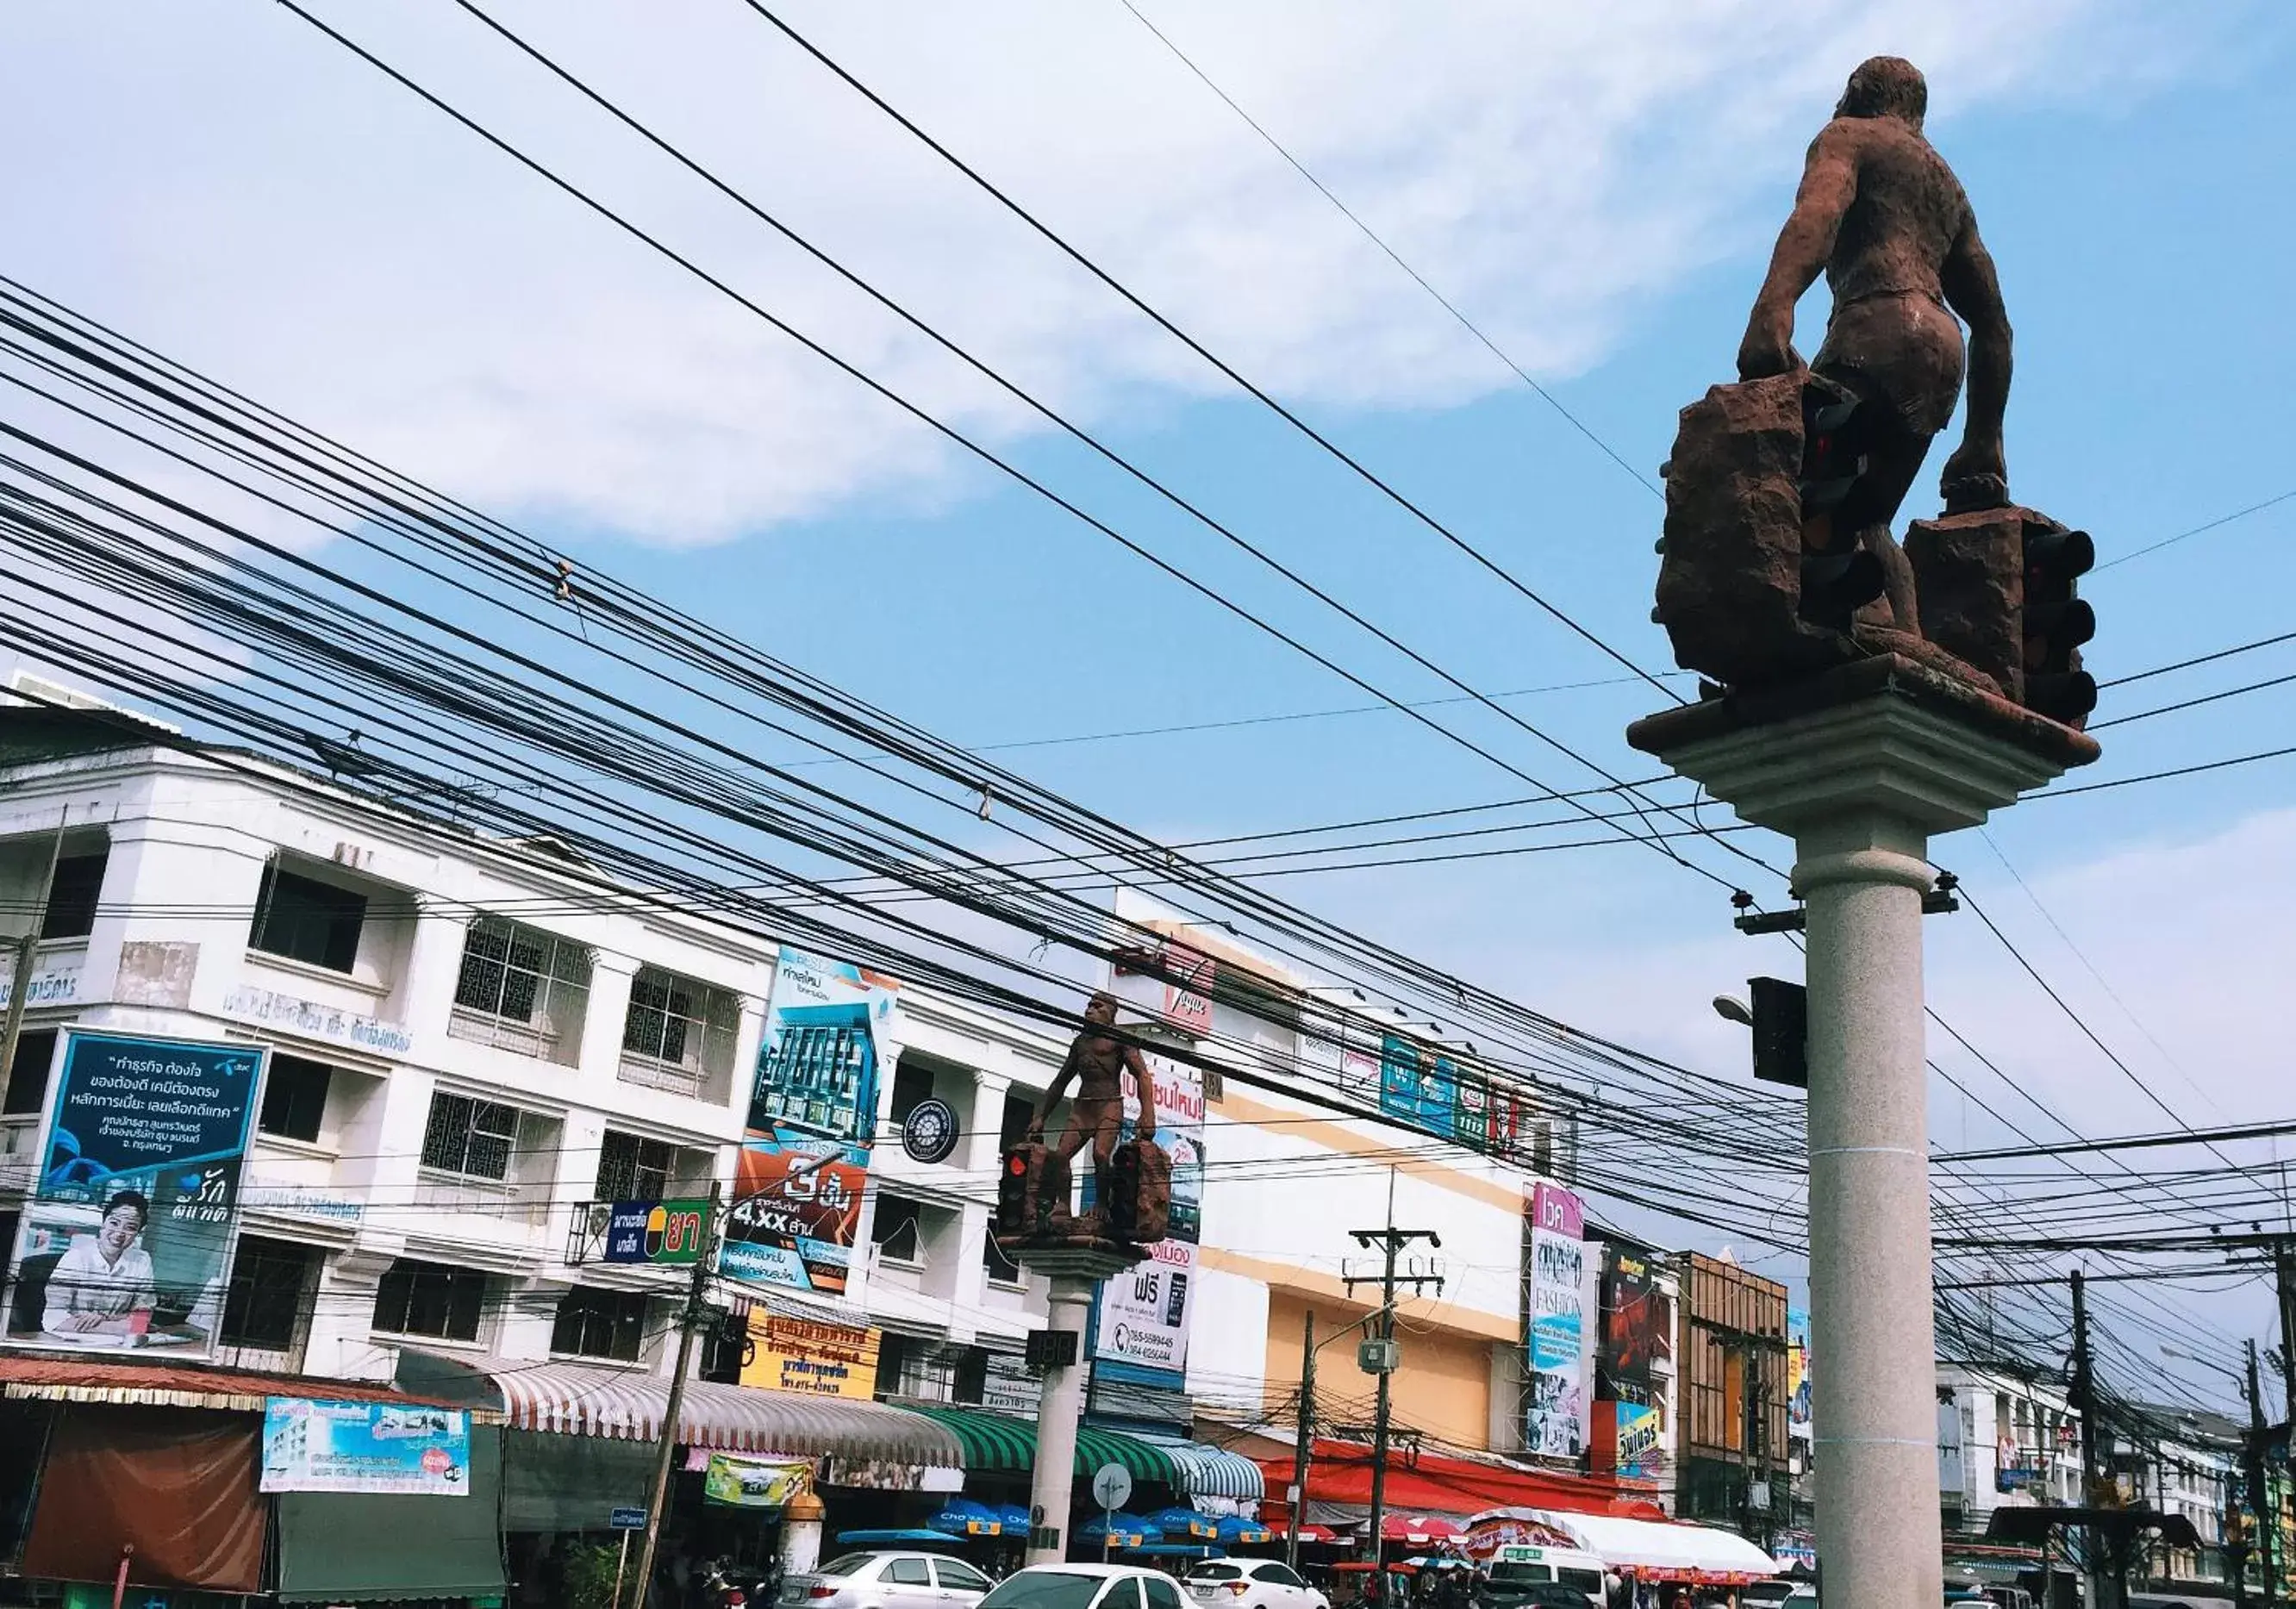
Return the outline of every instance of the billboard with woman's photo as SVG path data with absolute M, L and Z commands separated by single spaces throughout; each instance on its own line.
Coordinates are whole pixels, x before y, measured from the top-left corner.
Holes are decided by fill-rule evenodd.
M 163 1348 L 172 1356 L 205 1357 L 215 1344 L 240 1201 L 241 1171 L 269 1047 L 256 1046 L 66 1030 L 40 1146 L 41 1169 L 22 1214 L 0 1326 L 9 1345 L 79 1350 Z

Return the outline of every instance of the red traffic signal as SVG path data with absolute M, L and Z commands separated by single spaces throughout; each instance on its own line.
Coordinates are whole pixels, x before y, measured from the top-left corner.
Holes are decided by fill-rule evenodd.
M 2080 726 L 2095 707 L 2098 691 L 2094 678 L 2081 668 L 2080 648 L 2094 637 L 2097 625 L 2092 606 L 2077 596 L 2077 580 L 2095 565 L 2094 540 L 2084 531 L 2029 521 L 2023 526 L 2022 645 L 2025 705 L 2038 713 L 2069 726 Z

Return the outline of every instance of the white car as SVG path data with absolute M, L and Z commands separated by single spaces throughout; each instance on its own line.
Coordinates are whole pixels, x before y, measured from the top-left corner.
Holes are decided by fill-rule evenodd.
M 975 1609 L 996 1584 L 975 1567 L 960 1559 L 922 1552 L 872 1550 L 849 1553 L 832 1559 L 808 1572 L 785 1577 L 781 1592 L 782 1605 L 803 1605 L 806 1609 Z
M 1083 1564 L 1066 1564 L 1026 1567 L 1005 1579 L 981 1602 L 980 1609 L 1185 1609 L 1179 1588 L 1168 1575 L 1151 1569 L 1128 1565 Z
M 1183 1583 L 1194 1604 L 1214 1609 L 1330 1609 L 1329 1600 L 1282 1561 L 1237 1558 L 1207 1561 L 1189 1567 Z

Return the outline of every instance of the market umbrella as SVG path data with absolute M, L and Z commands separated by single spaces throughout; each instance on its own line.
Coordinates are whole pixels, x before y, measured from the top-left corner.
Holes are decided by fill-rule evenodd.
M 1300 1528 L 1300 1540 L 1304 1544 L 1331 1545 L 1338 1543 L 1340 1539 L 1337 1532 L 1326 1527 L 1311 1523 L 1303 1523 Z M 1286 1538 L 1289 1533 L 1288 1521 L 1278 1520 L 1271 1523 L 1268 1528 L 1272 1537 Z
M 1079 1542 L 1096 1547 L 1111 1546 L 1121 1548 L 1133 1548 L 1152 1541 L 1160 1541 L 1162 1535 L 1161 1529 L 1143 1517 L 1119 1512 L 1112 1516 L 1098 1516 L 1078 1530 Z
M 1001 1523 L 1004 1535 L 1025 1538 L 1031 1527 L 1029 1508 L 1017 1505 L 1007 1504 L 992 1506 Z
M 925 1523 L 933 1531 L 961 1536 L 997 1536 L 1003 1531 L 1003 1523 L 999 1511 L 972 1499 L 957 1497 L 951 1498 L 944 1508 Z
M 1458 1525 L 1442 1516 L 1427 1515 L 1388 1515 L 1382 1518 L 1382 1537 L 1384 1541 L 1399 1541 L 1415 1545 L 1440 1544 L 1462 1539 L 1465 1533 Z
M 1275 1533 L 1269 1528 L 1256 1521 L 1236 1516 L 1226 1516 L 1217 1521 L 1217 1540 L 1228 1545 L 1255 1545 L 1271 1540 Z M 1303 1526 L 1301 1541 L 1335 1540 L 1333 1534 L 1318 1526 Z
M 1166 1538 L 1173 1541 L 1205 1540 L 1218 1539 L 1220 1533 L 1219 1524 L 1215 1518 L 1190 1508 L 1176 1506 L 1148 1515 L 1146 1520 L 1160 1529 Z

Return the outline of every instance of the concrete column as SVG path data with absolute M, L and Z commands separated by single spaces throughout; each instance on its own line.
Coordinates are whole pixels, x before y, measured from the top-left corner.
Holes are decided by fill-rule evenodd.
M 779 1556 L 786 1577 L 811 1572 L 820 1561 L 825 1507 L 821 1499 L 809 1490 L 795 1496 L 783 1510 Z
M 1824 1594 L 1831 1609 L 1931 1609 L 1942 1597 L 1927 1150 L 1921 927 L 1930 835 L 1971 826 L 2099 752 L 2095 741 L 1885 655 L 1761 694 L 1734 694 L 1648 718 L 1628 728 L 1628 740 L 1729 803 L 1742 819 L 1792 835 L 1798 850 L 1792 891 L 1807 903 L 1808 1124 L 1816 1534 Z
M 1070 1539 L 1066 1533 L 1074 1476 L 1074 1461 L 1089 1368 L 1086 1329 L 1096 1281 L 1061 1273 L 1051 1279 L 1048 1328 L 1076 1336 L 1076 1361 L 1071 1365 L 1044 1371 L 1031 1497 L 1033 1531 L 1026 1560 L 1029 1564 L 1059 1564 L 1065 1559 Z
M 1829 1591 L 1852 1605 L 1942 1600 L 1941 1523 L 1938 1500 L 1923 994 L 1922 897 L 1934 881 L 1919 826 L 1875 810 L 1801 834 L 1793 883 L 1808 902 L 1808 1137 L 1813 1349 L 1821 1364 L 1815 1380 L 1816 1541 Z

